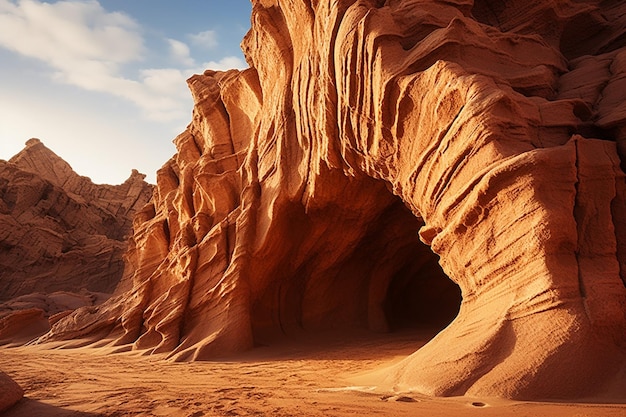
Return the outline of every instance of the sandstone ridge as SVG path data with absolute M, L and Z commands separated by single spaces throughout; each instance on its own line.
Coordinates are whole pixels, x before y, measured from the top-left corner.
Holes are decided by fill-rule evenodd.
M 153 201 L 137 215 L 129 258 L 129 290 L 96 308 L 82 309 L 61 320 L 40 341 L 108 338 L 110 345 L 152 353 L 165 353 L 174 360 L 200 360 L 247 349 L 285 334 L 330 329 L 362 328 L 383 331 L 419 324 L 447 326 L 433 340 L 387 373 L 385 383 L 397 390 L 437 395 L 499 396 L 522 399 L 582 398 L 602 393 L 624 399 L 626 332 L 626 184 L 620 158 L 626 139 L 626 4 L 616 1 L 507 2 L 458 0 L 452 1 L 290 1 L 255 0 L 251 28 L 242 44 L 250 68 L 244 71 L 206 72 L 188 80 L 195 103 L 192 122 L 176 140 L 178 153 L 159 170 Z
M 25 341 L 49 330 L 48 318 L 52 315 L 103 301 L 119 285 L 124 269 L 123 257 L 128 247 L 127 240 L 132 231 L 132 219 L 136 211 L 143 207 L 151 197 L 152 187 L 144 181 L 144 175 L 134 171 L 125 183 L 115 186 L 93 184 L 90 179 L 76 174 L 69 165 L 37 139 L 30 139 L 23 150 L 8 161 L 0 161 L 0 342 Z
M 91 179 L 77 175 L 69 165 L 37 139 L 30 139 L 23 150 L 8 161 L 0 161 L 0 246 L 0 301 L 37 291 L 46 292 L 75 289 L 78 284 L 91 291 L 112 292 L 119 281 L 124 267 L 122 257 L 126 249 L 125 239 L 130 235 L 134 213 L 144 206 L 151 196 L 151 186 L 143 181 L 145 176 L 134 171 L 126 182 L 117 186 L 92 184 Z

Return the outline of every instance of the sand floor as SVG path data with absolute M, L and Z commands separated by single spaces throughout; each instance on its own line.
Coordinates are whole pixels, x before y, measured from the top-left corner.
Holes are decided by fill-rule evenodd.
M 63 416 L 248 416 L 516 416 L 551 416 L 592 417 L 626 416 L 626 404 L 577 404 L 520 402 L 485 398 L 433 398 L 412 394 L 399 395 L 381 391 L 371 386 L 355 386 L 354 382 L 363 372 L 386 366 L 408 355 L 428 339 L 415 333 L 400 333 L 392 335 L 352 335 L 348 338 L 329 337 L 286 341 L 266 347 L 260 347 L 236 357 L 211 362 L 177 363 L 164 360 L 162 356 L 140 356 L 135 353 L 108 354 L 107 348 L 53 349 L 50 345 L 41 347 L 0 348 L 0 367 L 25 389 L 25 398 L 2 417 Z

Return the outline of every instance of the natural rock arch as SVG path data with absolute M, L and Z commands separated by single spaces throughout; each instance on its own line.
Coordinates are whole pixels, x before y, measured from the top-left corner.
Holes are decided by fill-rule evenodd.
M 432 341 L 388 373 L 394 387 L 438 395 L 477 395 L 535 398 L 580 397 L 622 382 L 625 342 L 626 188 L 616 148 L 626 137 L 626 115 L 611 85 L 619 86 L 626 70 L 626 47 L 619 36 L 611 38 L 604 54 L 568 61 L 558 49 L 566 22 L 600 7 L 600 2 L 547 2 L 531 7 L 514 6 L 491 17 L 471 1 L 257 1 L 253 2 L 252 29 L 242 44 L 251 68 L 241 72 L 207 72 L 188 81 L 196 103 L 191 124 L 175 141 L 179 152 L 158 173 L 158 188 L 151 204 L 137 217 L 127 279 L 132 289 L 96 309 L 82 310 L 59 322 L 43 340 L 108 337 L 122 349 L 139 349 L 149 353 L 166 352 L 175 360 L 197 360 L 252 347 L 255 339 L 292 326 L 314 328 L 332 323 L 355 324 L 367 316 L 368 327 L 382 329 L 388 324 L 380 289 L 356 298 L 348 290 L 365 291 L 363 274 L 374 283 L 392 282 L 398 250 L 384 251 L 366 274 L 368 259 L 358 258 L 369 233 L 375 233 L 374 247 L 399 243 L 373 231 L 392 216 L 404 216 L 398 198 L 410 210 L 422 241 L 440 256 L 441 268 L 461 289 L 463 297 L 458 317 Z M 607 30 L 624 31 L 623 5 L 602 3 L 616 18 L 606 22 Z M 411 236 L 400 229 L 401 240 Z

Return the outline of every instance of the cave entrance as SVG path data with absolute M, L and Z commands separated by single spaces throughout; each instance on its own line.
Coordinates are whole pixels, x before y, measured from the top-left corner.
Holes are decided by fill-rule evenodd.
M 457 316 L 461 301 L 461 294 L 459 286 L 449 279 L 439 264 L 439 257 L 431 251 L 428 246 L 418 242 L 412 250 L 413 256 L 406 259 L 406 263 L 401 270 L 392 277 L 387 288 L 383 304 L 383 309 L 389 332 L 410 329 L 425 329 L 437 332 L 443 329 Z
M 375 242 L 372 246 L 381 248 L 379 253 L 384 253 L 390 267 L 370 279 L 382 282 L 370 282 L 370 316 L 373 302 L 378 302 L 384 316 L 385 322 L 382 329 L 390 332 L 413 329 L 429 330 L 437 333 L 448 325 L 458 314 L 462 298 L 459 286 L 446 275 L 439 263 L 439 256 L 432 252 L 429 246 L 421 242 L 418 237 L 418 232 L 423 223 L 398 199 L 380 216 L 385 220 L 366 237 L 366 241 Z M 370 317 L 369 323 L 370 329 L 377 330 Z M 379 294 L 371 293 L 378 290 Z
M 436 334 L 444 328 L 457 316 L 462 298 L 458 285 L 448 278 L 439 264 L 439 257 L 425 244 L 420 241 L 418 233 L 423 224 L 405 205 L 400 198 L 389 193 L 384 183 L 370 179 L 354 189 L 369 191 L 358 204 L 348 198 L 324 211 L 312 214 L 306 213 L 296 204 L 278 217 L 291 219 L 280 233 L 294 243 L 288 257 L 281 256 L 280 272 L 254 302 L 252 308 L 252 326 L 255 343 L 263 345 L 287 336 L 330 334 L 347 335 L 353 330 L 379 334 L 412 331 L 422 334 Z M 294 263 L 292 259 L 304 259 L 303 263 Z M 303 255 L 294 255 L 301 247 Z M 367 206 L 367 212 L 358 209 Z

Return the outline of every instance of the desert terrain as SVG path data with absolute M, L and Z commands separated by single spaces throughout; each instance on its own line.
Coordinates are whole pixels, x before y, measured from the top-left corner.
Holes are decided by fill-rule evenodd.
M 0 308 L 0 369 L 24 389 L 23 400 L 18 388 L 0 373 L 0 388 L 12 386 L 14 396 L 5 395 L 6 416 L 220 416 L 224 415 L 313 416 L 625 416 L 626 406 L 626 6 L 622 1 L 433 1 L 425 0 L 293 1 L 254 0 L 250 30 L 241 44 L 249 69 L 203 72 L 187 80 L 195 104 L 189 126 L 173 140 L 178 152 L 158 170 L 153 188 L 136 172 L 119 188 L 95 188 L 31 138 L 23 154 L 1 165 L 0 228 L 0 284 L 12 283 Z M 77 305 L 49 303 L 70 290 Z M 107 285 L 82 288 L 89 277 Z M 59 182 L 56 166 L 70 179 Z
M 160 355 L 142 356 L 135 353 L 110 354 L 110 348 L 92 348 L 55 349 L 53 345 L 4 348 L 0 356 L 0 367 L 18 382 L 25 390 L 25 397 L 2 417 L 49 416 L 53 417 L 108 416 L 339 416 L 510 416 L 599 417 L 624 416 L 626 405 L 588 402 L 573 403 L 512 401 L 496 398 L 479 398 L 465 397 L 437 398 L 411 393 L 396 393 L 376 386 L 376 370 L 397 362 L 408 355 L 429 337 L 429 332 L 404 331 L 389 335 L 374 335 L 367 333 L 318 335 L 285 340 L 272 346 L 258 347 L 246 353 L 213 361 L 176 363 L 164 360 Z

